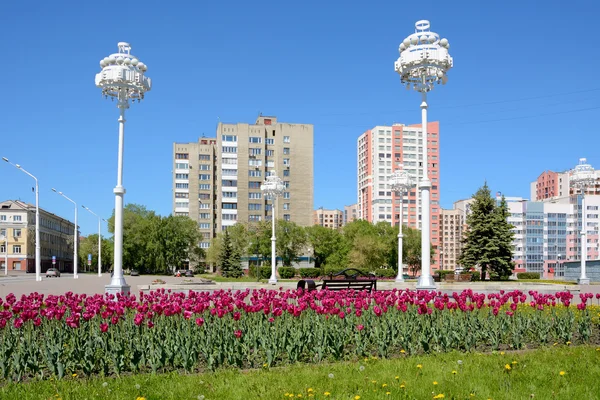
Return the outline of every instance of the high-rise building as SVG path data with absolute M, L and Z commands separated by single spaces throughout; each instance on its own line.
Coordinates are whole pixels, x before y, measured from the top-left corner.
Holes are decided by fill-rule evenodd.
M 559 197 L 565 197 L 575 194 L 574 188 L 570 187 L 570 180 L 569 171 L 559 172 L 555 172 L 548 170 L 539 175 L 537 179 L 530 184 L 530 194 L 532 201 L 552 201 Z M 587 195 L 600 195 L 600 170 L 595 170 L 596 180 L 596 184 L 588 188 L 586 192 Z
M 425 156 L 428 155 L 428 176 L 431 182 L 430 226 L 431 242 L 434 253 L 432 260 L 432 268 L 439 268 L 440 203 L 439 160 L 439 122 L 429 122 L 427 138 L 423 138 L 421 124 L 415 125 L 395 124 L 391 126 L 376 126 L 360 135 L 357 142 L 358 162 L 358 218 L 374 223 L 384 221 L 398 226 L 401 217 L 404 225 L 421 230 L 421 199 L 418 187 L 411 189 L 408 196 L 404 195 L 403 216 L 399 214 L 399 199 L 390 189 L 388 183 L 390 177 L 400 164 L 414 176 L 417 183 L 422 178 Z
M 328 210 L 321 208 L 314 210 L 313 221 L 313 225 L 318 225 L 332 229 L 336 229 L 341 228 L 344 224 L 344 212 L 340 210 Z
M 276 118 L 260 115 L 254 124 L 240 123 L 218 123 L 216 139 L 201 138 L 198 143 L 175 143 L 173 153 L 174 170 L 173 175 L 173 208 L 175 215 L 187 215 L 197 221 L 204 238 L 201 247 L 208 248 L 211 238 L 228 226 L 241 222 L 255 222 L 272 218 L 272 202 L 264 199 L 260 187 L 266 177 L 275 172 L 283 181 L 286 188 L 282 196 L 278 199 L 277 218 L 292 221 L 302 226 L 310 226 L 313 222 L 313 124 L 279 123 Z
M 344 206 L 344 216 L 343 225 L 345 225 L 358 219 L 358 211 L 357 204 L 351 204 L 353 205 L 348 205 Z
M 453 270 L 457 268 L 458 264 L 458 260 L 460 256 L 462 248 L 462 242 L 464 222 L 463 213 L 457 209 L 442 209 L 440 215 L 440 246 L 439 248 L 440 258 L 439 268 L 443 270 Z
M 29 272 L 35 272 L 35 217 L 36 209 L 35 205 L 16 200 L 8 200 L 0 203 L 0 233 L 6 240 L 0 242 L 0 266 L 3 271 L 7 259 L 8 261 L 8 270 L 25 270 Z M 74 224 L 69 221 L 40 208 L 40 240 L 42 273 L 52 266 L 56 267 L 62 272 L 73 272 Z

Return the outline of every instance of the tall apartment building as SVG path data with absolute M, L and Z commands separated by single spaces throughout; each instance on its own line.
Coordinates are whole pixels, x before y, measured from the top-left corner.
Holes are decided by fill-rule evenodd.
M 209 247 L 210 239 L 227 227 L 239 222 L 255 222 L 272 218 L 272 203 L 264 199 L 260 187 L 267 176 L 274 172 L 283 180 L 286 188 L 283 195 L 278 201 L 277 218 L 296 222 L 302 226 L 310 226 L 313 222 L 313 137 L 314 129 L 312 124 L 294 124 L 278 122 L 276 117 L 269 117 L 260 115 L 254 124 L 242 123 L 218 123 L 216 139 L 201 138 L 198 143 L 174 143 L 173 154 L 174 169 L 173 176 L 173 202 L 175 215 L 188 215 L 198 223 L 205 240 L 200 245 L 205 248 Z
M 440 269 L 449 270 L 455 269 L 460 266 L 458 262 L 462 251 L 464 234 L 467 227 L 467 217 L 470 212 L 471 205 L 475 200 L 472 198 L 454 202 L 453 208 L 448 210 L 444 209 L 441 210 L 440 219 Z
M 351 204 L 353 205 L 348 205 L 344 206 L 344 216 L 343 225 L 345 225 L 358 219 L 358 209 L 357 204 Z
M 429 122 L 427 138 L 423 138 L 422 125 L 411 125 L 395 124 L 391 126 L 376 126 L 360 135 L 357 142 L 358 162 L 358 202 L 357 206 L 358 218 L 374 223 L 385 221 L 397 226 L 401 222 L 412 228 L 421 229 L 421 216 L 422 212 L 420 194 L 417 187 L 410 190 L 409 195 L 404 197 L 403 216 L 399 214 L 399 200 L 389 187 L 388 180 L 401 163 L 419 182 L 423 175 L 425 155 L 428 154 L 428 175 L 432 185 L 431 190 L 430 220 L 431 243 L 435 253 L 432 259 L 432 268 L 439 269 L 440 224 L 439 187 L 439 122 Z
M 321 208 L 314 210 L 313 219 L 313 224 L 318 225 L 332 229 L 337 229 L 341 228 L 344 224 L 344 212 L 340 210 L 328 210 Z
M 7 259 L 8 261 L 8 270 L 25 270 L 29 272 L 35 272 L 35 206 L 18 200 L 8 200 L 0 203 L 0 235 L 6 239 L 0 242 L 0 266 L 3 271 Z M 40 240 L 42 273 L 52 266 L 52 256 L 56 259 L 56 268 L 63 272 L 73 272 L 74 224 L 69 221 L 40 208 Z
M 537 179 L 530 184 L 530 196 L 533 201 L 552 201 L 559 197 L 569 196 L 574 194 L 574 190 L 570 186 L 570 178 L 569 171 L 559 172 L 554 172 L 548 170 L 539 175 Z M 587 195 L 600 195 L 600 170 L 595 170 L 596 180 L 596 184 L 588 188 L 586 192 Z

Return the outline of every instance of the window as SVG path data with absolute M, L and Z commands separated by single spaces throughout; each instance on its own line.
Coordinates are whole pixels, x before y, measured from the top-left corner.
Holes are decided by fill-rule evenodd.
M 237 158 L 222 158 L 222 164 L 233 165 L 237 165 L 238 163 Z
M 283 197 L 285 199 L 290 199 L 290 193 L 288 192 L 284 192 Z
M 249 166 L 260 167 L 262 166 L 262 160 L 258 159 L 253 159 L 251 157 L 248 161 L 248 164 Z
M 189 184 L 187 183 L 176 183 L 176 189 L 187 189 L 189 188 Z
M 209 213 L 200 213 L 199 215 L 199 219 L 209 219 L 211 218 L 211 214 Z
M 284 213 L 283 218 L 285 221 L 290 221 L 291 217 L 290 214 L 285 214 Z
M 290 143 L 290 136 L 284 136 L 283 138 L 283 142 L 286 143 Z
M 5 221 L 7 220 L 7 216 L 5 215 L 0 215 L 0 221 Z
M 260 148 L 250 148 L 250 155 L 253 156 L 261 155 L 262 153 L 262 149 Z
M 222 209 L 237 209 L 237 203 L 222 203 Z
M 21 245 L 13 245 L 13 254 L 21 254 Z
M 0 228 L 0 236 L 7 236 L 6 233 L 6 228 L 2 228 L 1 230 Z
M 273 157 L 274 155 L 274 150 L 266 150 L 266 156 L 269 157 Z
M 16 221 L 22 221 L 22 219 L 21 215 L 14 215 L 13 220 Z
M 176 163 L 175 165 L 176 169 L 189 169 L 189 164 L 185 163 Z
M 237 147 L 231 146 L 223 146 L 222 149 L 222 153 L 237 153 Z
M 249 181 L 248 184 L 248 188 L 251 189 L 260 189 L 261 182 Z
M 210 243 L 208 242 L 201 242 L 199 245 L 200 248 L 206 249 L 210 247 Z
M 237 142 L 237 136 L 235 135 L 222 135 L 222 141 L 229 142 Z
M 283 165 L 286 166 L 290 166 L 290 159 L 288 158 L 284 158 L 283 161 Z
M 176 153 L 176 157 L 174 158 L 179 159 L 189 159 L 189 154 L 185 153 Z
M 226 191 L 222 193 L 222 194 L 224 198 L 237 198 L 237 192 L 234 192 Z
M 176 175 L 176 179 L 189 179 L 189 174 L 177 173 Z
M 211 194 L 207 193 L 199 193 L 198 198 L 201 200 L 210 200 L 211 198 Z
M 274 139 L 270 138 L 267 138 L 266 140 L 266 144 L 269 145 L 273 145 L 274 143 Z
M 261 171 L 259 170 L 249 170 L 248 172 L 248 176 L 251 177 L 261 177 L 262 175 Z
M 290 185 L 290 181 L 283 181 L 283 183 L 286 189 L 289 189 Z
M 210 190 L 211 186 L 210 184 L 199 184 L 199 189 L 202 190 Z
M 237 174 L 237 170 L 235 169 L 222 169 L 222 175 L 232 175 L 236 176 Z
M 283 172 L 283 176 L 285 177 L 289 177 L 290 175 L 290 171 L 289 169 L 285 169 Z
M 1 244 L 0 247 L 0 253 L 4 253 L 6 252 L 5 245 L 6 244 Z
M 237 180 L 222 180 L 222 186 L 225 187 L 237 187 Z
M 258 211 L 262 209 L 261 204 L 249 203 L 248 206 L 248 210 L 253 211 Z
M 285 210 L 289 210 L 290 208 L 290 203 L 284 203 L 283 205 L 283 209 Z
M 210 223 L 199 223 L 199 228 L 202 229 L 210 229 Z
M 249 137 L 249 143 L 262 143 L 262 138 L 260 137 Z
M 261 221 L 261 215 L 249 215 L 248 220 L 250 222 L 256 222 Z
M 210 204 L 207 204 L 199 202 L 198 208 L 201 209 L 210 209 Z
M 236 221 L 237 219 L 237 214 L 223 214 L 222 216 L 222 220 L 231 220 Z
M 199 160 L 202 161 L 210 161 L 210 155 L 204 154 L 200 154 L 199 156 Z
M 284 147 L 283 150 L 283 154 L 285 155 L 289 155 L 290 153 L 290 148 L 286 147 Z
M 199 168 L 200 170 L 209 171 L 211 169 L 209 164 L 201 164 L 200 166 L 199 164 Z
M 261 199 L 262 197 L 262 193 L 258 192 L 249 192 L 248 194 L 248 198 L 251 199 Z
M 189 203 L 187 202 L 175 202 L 175 207 L 178 208 L 189 208 Z

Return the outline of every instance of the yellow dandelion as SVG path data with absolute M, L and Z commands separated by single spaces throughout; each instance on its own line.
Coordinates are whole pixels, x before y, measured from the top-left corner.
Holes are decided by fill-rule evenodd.
M 405 352 L 405 350 L 403 349 L 399 351 L 401 352 L 400 353 L 404 354 Z
M 513 361 L 512 364 L 515 365 L 517 364 L 517 361 Z
M 501 354 L 499 355 L 505 355 L 505 352 L 503 351 L 499 353 Z
M 433 397 L 433 399 L 444 399 L 445 397 L 445 395 L 441 393 Z
M 438 382 L 437 381 L 433 381 L 433 385 L 438 385 Z
M 304 396 L 302 394 L 298 394 L 297 396 L 298 398 L 302 398 Z
M 388 386 L 388 385 L 384 383 L 383 385 L 382 383 L 382 388 L 384 388 Z
M 324 396 L 329 396 L 332 394 L 329 392 L 324 392 Z
M 556 341 L 553 345 L 553 346 L 557 346 L 558 344 Z
M 395 376 L 395 380 L 399 380 L 399 376 Z
M 137 397 L 136 400 L 146 400 L 146 398 L 144 397 Z
M 72 377 L 76 378 L 74 377 L 77 377 L 77 375 L 78 374 L 74 373 L 73 372 Z
M 263 366 L 264 367 L 266 368 L 268 365 L 267 363 L 264 363 Z
M 566 343 L 567 346 L 571 344 L 570 340 L 569 342 L 568 340 Z
M 406 385 L 405 387 L 405 384 L 401 384 L 400 387 L 401 389 L 405 389 Z
M 391 392 L 388 391 L 387 393 L 386 391 L 386 395 L 391 395 Z
M 416 368 L 421 369 L 422 369 L 422 365 L 420 364 L 419 363 L 416 367 Z
M 309 393 L 308 396 L 309 397 L 314 397 L 314 394 L 313 393 Z
M 475 394 L 474 393 L 470 393 L 470 397 L 475 397 Z
M 561 376 L 563 376 L 567 373 L 564 371 L 560 371 L 559 374 Z
M 354 400 L 359 400 L 361 397 L 358 395 L 357 394 L 354 398 Z
M 452 372 L 453 375 L 456 375 L 457 373 L 456 369 L 455 371 L 454 369 Z
M 511 366 L 509 364 L 505 364 L 505 370 L 509 371 L 511 370 Z
M 370 382 L 374 384 L 378 382 L 374 380 L 372 380 L 372 381 Z
M 307 391 L 308 392 L 310 393 L 314 391 L 312 388 L 308 388 Z

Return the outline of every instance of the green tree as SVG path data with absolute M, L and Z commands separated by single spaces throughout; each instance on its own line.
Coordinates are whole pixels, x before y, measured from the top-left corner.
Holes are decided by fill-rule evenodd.
M 407 265 L 413 276 L 415 276 L 421 269 L 422 262 L 421 251 L 421 231 L 407 226 L 402 226 L 403 238 L 403 247 L 402 251 L 403 255 L 403 263 Z
M 481 277 L 485 277 L 487 271 L 495 272 L 502 277 L 508 277 L 514 268 L 512 261 L 512 226 L 507 222 L 508 210 L 504 197 L 498 207 L 492 197 L 489 187 L 486 182 L 473 196 L 475 200 L 471 206 L 471 211 L 467 218 L 468 227 L 465 233 L 464 244 L 459 262 L 465 269 L 469 270 L 477 266 L 481 267 Z
M 78 249 L 79 257 L 79 264 L 84 270 L 97 272 L 98 252 L 98 234 L 92 234 L 80 240 Z M 111 269 L 113 261 L 113 243 L 111 239 L 102 238 L 101 248 L 102 250 L 102 265 L 101 267 L 102 271 L 107 271 Z M 91 266 L 88 266 L 88 254 L 92 254 L 92 259 Z
M 298 261 L 300 257 L 303 253 L 307 243 L 307 238 L 305 230 L 294 222 L 283 220 L 277 220 L 276 225 L 276 238 L 277 236 L 276 249 L 277 254 L 282 260 L 283 266 L 292 266 L 293 263 Z
M 220 253 L 218 263 L 218 267 L 224 277 L 231 277 L 236 278 L 241 277 L 243 273 L 240 261 L 240 257 L 233 245 L 229 233 L 226 229 L 223 236 L 222 245 L 222 250 Z
M 310 246 L 312 250 L 312 255 L 315 264 L 315 268 L 322 268 L 325 264 L 328 258 L 332 257 L 339 252 L 345 252 L 346 245 L 344 237 L 340 230 L 330 229 L 319 225 L 315 225 L 310 227 L 305 228 L 307 235 L 307 242 Z

